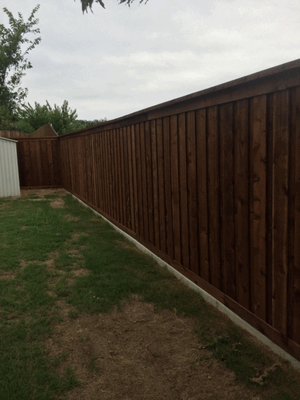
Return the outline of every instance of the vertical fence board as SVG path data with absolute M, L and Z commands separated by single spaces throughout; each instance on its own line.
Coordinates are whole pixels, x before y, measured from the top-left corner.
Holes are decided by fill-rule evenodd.
M 295 169 L 297 153 L 296 154 L 297 139 L 296 141 L 297 133 L 295 129 L 297 124 L 296 119 L 297 112 L 296 107 L 297 103 L 296 96 L 296 91 L 292 90 L 289 94 L 290 124 L 289 137 L 289 149 L 288 172 L 288 186 L 289 190 L 288 197 L 288 266 L 287 293 L 287 336 L 291 338 L 293 337 L 294 300 L 293 286 L 294 278 L 295 245 L 294 241 L 295 225 L 295 183 L 296 169 Z
M 95 174 L 95 179 L 96 183 L 95 184 L 97 189 L 96 190 L 96 207 L 101 210 L 101 200 L 102 202 L 101 195 L 101 185 L 102 185 L 100 173 L 100 166 L 101 162 L 100 155 L 99 134 L 100 133 L 95 133 L 94 139 L 95 145 L 95 151 L 96 167 L 94 172 Z
M 136 188 L 137 194 L 137 216 L 138 222 L 137 229 L 137 233 L 140 237 L 144 237 L 144 228 L 143 211 L 142 207 L 143 203 L 143 199 L 142 182 L 143 178 L 141 164 L 142 164 L 141 157 L 140 133 L 140 125 L 136 123 L 135 130 L 135 135 L 136 157 L 136 168 L 137 184 Z
M 134 192 L 133 171 L 133 160 L 132 149 L 131 132 L 131 128 L 129 125 L 127 128 L 127 135 L 126 133 L 127 139 L 128 157 L 129 187 L 129 191 L 130 195 L 129 199 L 130 217 L 130 223 L 129 227 L 133 232 L 135 229 L 135 211 L 134 196 Z
M 289 106 L 288 91 L 276 93 L 274 99 L 274 129 L 273 133 L 274 153 L 274 160 L 273 164 L 275 180 L 274 181 L 274 205 L 273 214 L 274 226 L 273 245 L 274 259 L 273 290 L 273 326 L 280 331 L 286 334 L 287 322 L 287 278 L 288 268 L 287 251 L 288 245 L 287 241 L 288 237 L 288 165 L 289 133 Z
M 187 156 L 186 133 L 186 115 L 182 112 L 178 117 L 178 129 L 179 151 L 179 183 L 180 205 L 181 227 L 181 238 L 182 260 L 183 267 L 190 268 L 189 251 L 189 237 L 188 214 L 188 207 L 187 184 Z
M 172 190 L 172 202 L 173 224 L 173 238 L 174 254 L 174 258 L 177 262 L 181 263 L 181 230 L 180 219 L 179 188 L 179 168 L 178 145 L 178 129 L 177 116 L 170 116 L 170 129 L 171 151 L 171 168 Z
M 125 182 L 126 204 L 126 227 L 130 229 L 131 229 L 132 220 L 131 219 L 132 215 L 131 214 L 131 203 L 130 182 L 130 171 L 131 173 L 129 158 L 128 131 L 126 127 L 124 127 L 123 130 L 123 134 L 124 156 Z
M 145 138 L 146 160 L 147 182 L 148 209 L 148 213 L 149 235 L 149 241 L 151 244 L 155 244 L 154 231 L 154 216 L 153 193 L 153 186 L 152 163 L 152 157 L 151 138 L 150 125 L 147 121 L 144 128 Z
M 220 242 L 220 174 L 219 167 L 220 169 L 219 128 L 218 107 L 210 107 L 207 111 L 207 153 L 208 161 L 207 159 L 208 187 L 208 207 L 209 241 L 210 274 L 211 284 L 215 286 L 216 288 L 221 289 L 222 285 L 221 276 L 221 265 Z
M 266 95 L 254 97 L 251 103 L 251 141 L 250 150 L 251 154 L 250 163 L 252 168 L 251 175 L 251 191 L 250 195 L 251 203 L 251 213 L 252 217 L 250 221 L 251 259 L 251 301 L 252 303 L 251 308 L 255 315 L 263 319 L 266 317 L 266 108 Z
M 234 179 L 235 183 L 234 187 L 235 193 L 235 252 L 236 274 L 236 289 L 237 301 L 246 308 L 249 309 L 250 304 L 249 281 L 250 272 L 249 267 L 249 192 L 248 187 L 249 183 L 248 179 L 249 175 L 249 129 L 248 106 L 248 99 L 237 102 L 235 110 L 235 168 L 234 166 L 235 175 Z
M 207 158 L 208 160 L 207 141 L 207 124 L 206 109 L 196 111 L 196 142 L 197 174 L 197 183 L 198 205 L 198 215 L 199 237 L 199 275 L 208 282 L 210 281 L 210 270 L 208 234 L 208 189 L 207 185 L 208 177 Z
M 236 281 L 235 258 L 235 240 L 234 217 L 234 144 L 233 129 L 233 107 L 232 103 L 228 103 L 228 104 L 221 106 L 219 111 L 220 119 L 220 177 L 221 199 L 222 228 L 221 235 L 222 238 L 221 243 L 222 271 L 222 283 L 223 291 L 232 298 L 236 299 Z
M 195 112 L 189 112 L 187 115 L 187 131 L 186 135 L 187 139 L 187 165 L 188 187 L 188 208 L 189 216 L 188 214 L 189 224 L 189 237 L 190 269 L 198 275 L 199 273 L 199 259 L 198 246 L 199 242 L 198 235 L 198 220 L 197 187 L 197 175 L 196 152 L 196 127 Z
M 103 133 L 104 146 L 105 152 L 104 150 L 105 158 L 105 172 L 106 188 L 107 188 L 106 192 L 107 204 L 106 213 L 109 215 L 113 214 L 112 213 L 112 207 L 111 188 L 112 174 L 110 162 L 111 157 L 110 153 L 109 140 L 109 131 L 107 131 Z
M 274 204 L 273 199 L 274 191 L 273 187 L 274 183 L 273 152 L 273 131 L 274 119 L 273 115 L 274 105 L 274 94 L 269 94 L 267 98 L 267 146 L 266 169 L 266 256 L 267 260 L 266 267 L 266 321 L 272 325 L 273 317 L 273 264 L 274 260 L 273 255 L 273 208 Z
M 293 210 L 294 218 L 292 243 L 294 255 L 292 259 L 292 266 L 290 288 L 292 302 L 289 304 L 289 308 L 292 314 L 291 319 L 291 338 L 299 344 L 300 332 L 300 245 L 299 247 L 300 239 L 300 87 L 298 87 L 292 92 L 291 111 L 291 121 L 293 141 L 295 151 L 293 184 L 294 186 L 294 201 Z
M 157 149 L 158 171 L 158 186 L 159 208 L 159 221 L 160 243 L 160 249 L 165 253 L 167 252 L 166 237 L 166 220 L 165 197 L 165 191 L 164 168 L 164 161 L 163 134 L 162 119 L 158 119 L 156 123 L 157 133 Z
M 105 156 L 104 141 L 104 137 L 102 133 L 100 133 L 99 136 L 100 159 L 100 169 L 101 189 L 101 208 L 104 212 L 106 209 L 106 191 L 107 193 L 105 174 Z
M 115 138 L 116 154 L 116 158 L 117 178 L 117 185 L 118 213 L 119 217 L 118 219 L 122 224 L 123 219 L 122 198 L 122 179 L 121 166 L 120 145 L 120 129 L 116 127 L 115 134 Z
M 138 209 L 138 197 L 137 176 L 137 168 L 136 161 L 137 157 L 136 142 L 136 130 L 135 132 L 136 127 L 132 125 L 131 130 L 132 150 L 132 155 L 133 175 L 133 180 L 134 200 L 134 211 L 135 227 L 134 231 L 139 234 L 140 229 L 140 225 Z
M 55 182 L 54 172 L 53 157 L 52 143 L 49 141 L 46 142 L 47 152 L 48 166 L 46 172 L 47 176 L 48 174 L 48 179 L 49 185 L 50 187 L 52 182 Z M 56 145 L 57 146 L 58 142 L 54 142 Z M 58 152 L 58 149 L 57 150 Z
M 148 198 L 148 194 L 147 187 L 148 189 L 147 178 L 148 180 L 147 173 L 147 160 L 145 136 L 145 128 L 144 124 L 140 124 L 140 137 L 141 159 L 141 163 L 142 183 L 142 187 L 143 203 L 142 212 L 144 229 L 144 233 L 143 238 L 147 241 L 149 241 L 149 229 Z
M 158 186 L 158 175 L 157 152 L 157 138 L 156 125 L 156 121 L 151 121 L 150 124 L 151 139 L 152 161 L 152 171 L 153 205 L 154 230 L 154 243 L 157 248 L 161 247 L 160 246 L 160 240 L 159 217 L 159 209 Z
M 125 191 L 125 183 L 124 173 L 123 152 L 123 147 L 122 132 L 122 128 L 118 128 L 118 149 L 120 164 L 120 173 L 119 171 L 120 177 L 120 183 L 119 181 L 120 187 L 120 209 L 121 219 L 120 221 L 123 226 L 125 226 L 126 213 L 125 208 L 126 210 Z
M 286 333 L 287 323 L 287 266 L 288 262 L 287 257 L 287 233 L 288 211 L 288 150 L 289 146 L 288 119 L 288 109 L 289 105 L 288 98 L 288 91 L 276 93 L 274 97 L 274 111 L 273 116 L 274 120 L 273 131 L 273 176 L 275 177 L 273 187 L 274 192 L 273 197 L 274 204 L 273 211 L 273 307 L 273 326 L 282 332 Z
M 174 256 L 173 235 L 173 226 L 172 195 L 171 162 L 171 152 L 170 129 L 170 120 L 168 116 L 163 119 L 163 135 L 164 157 L 164 169 L 165 173 L 164 178 L 165 186 L 166 210 L 166 239 L 167 253 L 173 260 Z
M 97 204 L 98 202 L 98 191 L 99 193 L 98 184 L 98 176 L 97 172 L 98 167 L 97 148 L 96 142 L 97 134 L 94 134 L 93 137 L 92 145 L 93 157 L 93 187 L 92 189 L 94 193 L 93 200 L 93 204 Z

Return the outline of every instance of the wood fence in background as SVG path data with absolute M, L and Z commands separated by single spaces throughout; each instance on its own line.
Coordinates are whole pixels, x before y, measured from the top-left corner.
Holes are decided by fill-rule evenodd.
M 16 139 L 18 142 L 17 147 L 20 183 L 21 188 L 42 188 L 61 187 L 61 174 L 58 142 L 57 137 L 39 138 L 22 138 L 20 137 Z
M 39 164 L 43 171 L 57 163 L 61 168 L 61 185 L 88 204 L 182 273 L 299 360 L 300 356 L 300 59 L 293 62 L 175 100 L 84 130 L 59 137 L 57 142 L 42 142 L 44 151 L 34 142 L 20 141 L 18 149 L 26 155 L 20 155 L 20 177 L 35 171 L 31 163 Z M 58 143 L 59 158 L 50 154 Z M 36 182 L 41 183 L 40 179 L 27 178 L 31 187 Z M 47 154 L 47 162 L 41 161 L 43 154 Z M 34 151 L 39 161 L 35 161 Z M 27 165 L 23 173 L 22 165 Z

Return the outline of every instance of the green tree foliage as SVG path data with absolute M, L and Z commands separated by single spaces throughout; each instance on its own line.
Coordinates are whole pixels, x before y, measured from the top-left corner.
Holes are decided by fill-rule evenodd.
M 108 120 L 105 117 L 104 119 L 84 120 L 77 120 L 78 126 L 77 130 L 78 129 L 83 129 L 96 125 L 100 124 Z
M 103 1 L 101 0 L 80 0 L 82 5 L 82 11 L 87 13 L 88 9 L 92 10 L 92 6 L 94 2 L 97 3 L 99 3 L 104 9 L 105 7 L 105 5 Z M 129 6 L 136 0 L 119 0 L 119 4 L 125 4 Z M 149 1 L 147 0 L 139 0 L 139 3 L 143 3 L 143 2 L 147 3 Z
M 81 125 L 78 121 L 77 111 L 70 108 L 66 99 L 60 107 L 56 105 L 52 108 L 47 100 L 46 105 L 41 105 L 35 101 L 34 107 L 28 103 L 19 108 L 17 116 L 18 120 L 15 125 L 16 129 L 29 133 L 33 132 L 45 124 L 50 123 L 58 135 L 69 133 L 76 130 L 81 129 Z
M 33 10 L 27 21 L 24 21 L 23 17 L 19 12 L 16 18 L 13 15 L 7 8 L 3 8 L 4 13 L 8 16 L 9 27 L 0 24 L 0 108 L 6 109 L 6 113 L 13 115 L 17 107 L 22 104 L 27 95 L 27 89 L 20 87 L 22 78 L 25 74 L 26 70 L 33 67 L 27 57 L 30 51 L 34 49 L 41 40 L 40 36 L 36 37 L 41 31 L 37 28 L 38 20 L 35 16 L 40 6 L 38 4 Z
M 14 116 L 10 113 L 7 107 L 3 105 L 0 105 L 0 130 L 13 130 L 15 129 L 13 121 L 14 120 Z

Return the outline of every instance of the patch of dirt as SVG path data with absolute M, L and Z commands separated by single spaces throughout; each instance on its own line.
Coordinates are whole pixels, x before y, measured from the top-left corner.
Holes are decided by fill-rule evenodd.
M 43 199 L 45 195 L 52 195 L 63 196 L 69 193 L 64 189 L 59 188 L 57 189 L 31 189 L 21 190 L 21 197 L 23 198 L 27 198 L 31 196 L 34 196 Z
M 276 369 L 280 367 L 280 365 L 276 363 L 271 366 L 265 369 L 263 373 L 258 377 L 256 378 L 252 378 L 251 381 L 256 383 L 262 386 L 265 384 L 265 380 L 269 375 L 270 372 L 274 372 Z
M 77 258 L 83 258 L 83 257 L 80 253 L 78 249 L 69 249 L 65 250 L 66 253 Z
M 45 264 L 46 264 L 47 271 L 50 272 L 51 272 L 56 270 L 55 265 L 55 263 L 53 259 L 49 259 L 44 262 L 42 263 Z
M 65 204 L 63 199 L 61 198 L 57 198 L 53 199 L 49 199 L 50 201 L 50 206 L 53 208 L 64 208 L 64 206 Z
M 220 362 L 216 361 L 208 350 L 202 348 L 194 332 L 192 320 L 181 318 L 166 310 L 156 313 L 152 304 L 141 302 L 136 298 L 124 304 L 121 311 L 114 310 L 108 314 L 91 315 L 81 314 L 75 319 L 68 318 L 56 327 L 56 332 L 46 343 L 47 354 L 53 358 L 67 353 L 67 356 L 60 366 L 61 372 L 70 367 L 75 370 L 75 375 L 83 384 L 68 393 L 66 398 L 70 400 L 117 400 L 184 400 L 216 400 L 259 399 L 254 392 L 246 389 L 235 381 L 235 375 Z M 61 300 L 59 306 L 66 317 L 70 311 L 70 306 Z
M 26 198 L 31 201 L 36 201 L 49 200 L 51 208 L 64 208 L 64 201 L 61 197 L 69 193 L 64 189 L 30 189 L 28 190 L 21 190 L 21 196 L 22 198 Z M 53 198 L 45 199 L 46 194 L 47 195 L 53 195 L 58 196 L 57 198 Z
M 121 247 L 125 249 L 129 249 L 142 254 L 146 254 L 145 253 L 132 243 L 128 241 L 116 240 L 116 244 L 117 244 Z
M 65 214 L 67 215 L 64 215 L 64 219 L 65 218 L 67 222 L 75 221 L 79 221 L 80 219 L 80 217 L 76 217 L 69 214 Z
M 13 280 L 15 278 L 15 274 L 11 272 L 0 272 L 0 280 Z
M 72 274 L 77 277 L 88 276 L 89 274 L 89 270 L 85 269 L 74 269 L 73 271 L 72 269 Z
M 61 350 L 55 351 L 56 347 L 54 346 L 59 346 L 60 340 L 61 342 L 60 335 L 60 330 L 57 330 L 56 334 L 47 340 L 46 347 L 49 352 L 49 356 L 51 357 L 55 357 L 62 354 L 65 350 L 59 351 Z M 55 308 L 58 308 L 60 312 L 60 316 L 65 319 L 66 317 L 69 321 L 68 315 L 71 310 L 73 310 L 72 306 L 68 304 L 65 300 L 61 299 L 55 301 Z M 54 350 L 53 352 L 51 351 Z
M 121 311 L 115 310 L 108 314 L 99 314 L 95 315 L 79 314 L 65 300 L 57 299 L 55 305 L 64 321 L 53 327 L 54 333 L 46 342 L 46 350 L 50 358 L 62 357 L 60 371 L 62 375 L 67 367 L 74 369 L 76 378 L 81 381 L 82 385 L 68 392 L 65 398 L 69 400 L 184 400 L 262 400 L 257 392 L 251 390 L 236 382 L 234 373 L 230 371 L 220 362 L 214 359 L 210 351 L 202 346 L 194 332 L 193 320 L 179 317 L 173 312 L 165 310 L 155 314 L 153 305 L 141 301 L 136 297 L 124 304 Z M 48 295 L 55 296 L 51 288 L 63 275 L 65 271 L 57 271 L 53 260 L 59 253 L 54 252 L 48 255 L 47 268 L 54 275 L 48 279 L 49 286 Z M 48 194 L 62 196 L 68 193 L 64 190 L 42 189 L 44 190 L 22 191 L 22 197 L 35 195 L 42 199 Z M 73 269 L 73 277 L 89 274 L 86 269 Z M 58 207 L 63 207 L 63 202 L 56 198 L 47 200 Z M 132 248 L 130 244 L 122 242 L 122 246 Z M 26 261 L 21 261 L 22 269 L 27 265 Z M 72 238 L 75 241 L 78 237 L 76 233 Z M 98 217 L 94 216 L 94 220 L 101 221 Z

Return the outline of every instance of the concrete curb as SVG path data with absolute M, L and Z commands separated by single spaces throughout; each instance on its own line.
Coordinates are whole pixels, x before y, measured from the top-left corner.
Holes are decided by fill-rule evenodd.
M 158 265 L 165 268 L 173 274 L 179 280 L 187 286 L 201 295 L 205 301 L 213 306 L 225 315 L 235 324 L 249 333 L 279 356 L 290 363 L 293 367 L 300 371 L 300 362 L 284 350 L 278 346 L 257 330 L 238 316 L 216 299 L 194 283 L 153 253 L 148 249 L 136 240 L 116 226 L 111 222 L 86 204 L 81 200 L 72 194 L 73 197 L 86 207 L 92 210 L 95 214 L 99 216 L 111 225 L 116 230 L 124 236 L 128 240 L 131 242 L 144 253 L 148 255 L 157 262 Z

